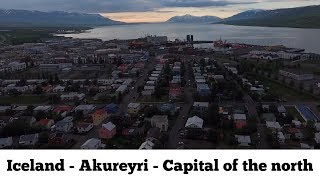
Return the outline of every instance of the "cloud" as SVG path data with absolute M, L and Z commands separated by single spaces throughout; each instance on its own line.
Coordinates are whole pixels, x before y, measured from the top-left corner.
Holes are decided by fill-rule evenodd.
M 257 3 L 253 1 L 251 2 L 238 2 L 219 0 L 164 0 L 163 2 L 162 0 L 162 4 L 167 7 L 211 7 L 216 6 L 220 7 L 221 6 L 225 6 L 237 4 L 248 4 Z
M 173 7 L 199 7 L 222 6 L 226 6 L 232 4 L 238 4 L 249 3 L 247 2 L 234 2 L 227 0 L 22 0 L 1 0 L 1 8 L 6 9 L 22 9 L 31 10 L 54 11 L 59 10 L 64 11 L 87 12 L 91 13 L 98 12 L 141 12 L 152 11 L 156 10 L 160 8 Z
M 75 12 L 98 13 L 104 13 L 127 12 L 152 12 L 160 10 L 166 8 L 200 8 L 219 7 L 242 6 L 258 6 L 262 4 L 268 3 L 272 7 L 277 8 L 273 4 L 277 4 L 281 3 L 286 5 L 295 4 L 311 4 L 311 2 L 318 2 L 319 0 L 0 0 L 1 8 L 6 9 L 22 9 L 29 10 L 52 11 L 70 11 Z M 293 1 L 296 3 L 291 3 Z

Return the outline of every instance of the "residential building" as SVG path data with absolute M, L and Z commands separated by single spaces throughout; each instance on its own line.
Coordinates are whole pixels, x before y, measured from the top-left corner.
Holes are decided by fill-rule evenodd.
M 111 122 L 106 123 L 108 124 L 102 124 L 102 126 L 99 131 L 99 137 L 102 139 L 109 139 L 113 138 L 116 134 L 116 125 L 115 125 Z
M 209 102 L 194 102 L 193 106 L 194 110 L 202 114 L 203 113 L 208 112 L 209 106 Z
M 72 130 L 74 124 L 73 123 L 73 118 L 69 117 L 64 118 L 63 120 L 59 121 L 55 124 L 55 129 L 56 131 L 68 133 L 69 132 Z
M 26 146 L 32 146 L 36 144 L 38 142 L 39 134 L 30 134 L 28 135 L 24 135 L 20 136 L 19 143 L 19 145 Z
M 38 123 L 43 127 L 47 128 L 45 129 L 50 129 L 55 123 L 53 119 L 41 119 Z
M 84 93 L 80 93 L 73 92 L 66 94 L 62 94 L 60 97 L 61 100 L 64 101 L 80 100 L 83 100 L 85 98 L 85 94 Z
M 76 129 L 77 127 L 77 132 L 81 134 L 86 133 L 93 129 L 94 125 L 93 123 L 89 123 L 81 122 L 77 124 Z
M 98 110 L 97 110 L 91 115 L 93 124 L 96 126 L 100 124 L 108 117 L 107 112 L 105 109 L 100 109 Z
M 313 80 L 314 78 L 313 74 L 305 74 L 298 72 L 294 73 L 296 72 L 292 72 L 284 70 L 280 70 L 279 73 L 281 75 L 285 77 L 293 79 L 298 81 L 302 81 Z
M 128 106 L 128 113 L 131 114 L 137 114 L 141 109 L 141 104 L 139 103 L 130 103 Z
M 5 138 L 0 138 L 0 149 L 8 148 L 12 146 L 13 145 L 13 141 L 12 137 L 9 137 Z
M 74 110 L 76 112 L 83 112 L 84 115 L 91 113 L 96 107 L 93 105 L 81 105 L 77 106 Z
M 250 147 L 251 145 L 251 138 L 250 136 L 236 135 L 235 136 L 235 137 L 237 141 L 239 146 L 246 147 Z
M 247 119 L 246 114 L 233 114 L 233 118 L 235 125 L 235 126 L 237 129 L 241 129 L 247 125 Z
M 143 142 L 139 148 L 139 150 L 147 150 L 154 149 L 152 148 L 156 145 L 152 142 L 150 141 L 147 141 Z
M 99 149 L 103 147 L 103 145 L 100 139 L 94 138 L 90 138 L 92 139 L 88 139 L 82 146 L 81 144 L 81 149 Z
M 167 131 L 168 129 L 169 124 L 168 123 L 168 116 L 164 115 L 154 115 L 151 119 L 151 125 L 152 127 L 156 127 L 158 128 L 163 132 Z
M 197 91 L 200 96 L 209 96 L 211 93 L 211 91 L 208 85 L 209 84 L 197 84 Z
M 203 123 L 204 123 L 203 119 L 199 118 L 201 117 L 195 116 L 194 117 L 188 118 L 188 119 L 185 125 L 185 128 L 198 129 L 202 129 L 203 127 Z

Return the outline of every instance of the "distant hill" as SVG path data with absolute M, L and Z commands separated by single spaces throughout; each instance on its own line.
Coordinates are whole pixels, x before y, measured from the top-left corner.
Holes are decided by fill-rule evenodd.
M 222 19 L 218 17 L 212 16 L 194 16 L 187 14 L 188 15 L 180 16 L 175 16 L 171 18 L 167 21 L 165 22 L 174 23 L 212 23 L 221 21 Z
M 229 18 L 227 18 L 219 23 L 234 25 L 255 26 L 279 27 L 285 27 L 308 28 L 320 28 L 320 5 L 315 6 L 311 6 L 294 8 L 283 9 L 271 10 L 253 10 L 240 13 Z
M 104 17 L 98 14 L 73 13 L 59 11 L 49 12 L 32 11 L 22 10 L 0 10 L 0 26 L 11 27 L 22 27 L 43 26 L 56 27 L 60 26 L 67 27 L 86 27 L 99 26 L 110 25 L 121 24 L 121 22 L 114 21 L 110 19 Z

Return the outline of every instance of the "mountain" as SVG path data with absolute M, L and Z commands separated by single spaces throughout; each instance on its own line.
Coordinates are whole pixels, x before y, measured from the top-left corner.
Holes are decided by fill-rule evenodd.
M 166 21 L 166 22 L 173 23 L 212 23 L 221 21 L 222 19 L 218 17 L 212 16 L 194 16 L 187 14 L 188 15 L 180 16 L 175 16 Z
M 255 26 L 278 27 L 284 27 L 307 28 L 320 28 L 320 5 L 316 6 L 312 6 L 293 8 L 282 9 L 270 10 L 263 10 L 247 11 L 233 16 L 229 18 L 227 18 L 219 23 L 234 25 Z
M 52 27 L 56 27 L 60 26 L 67 27 L 86 27 L 99 26 L 110 25 L 121 24 L 121 22 L 111 20 L 102 16 L 98 14 L 73 13 L 59 11 L 49 12 L 32 11 L 22 10 L 0 10 L 0 26 L 23 27 L 37 26 Z

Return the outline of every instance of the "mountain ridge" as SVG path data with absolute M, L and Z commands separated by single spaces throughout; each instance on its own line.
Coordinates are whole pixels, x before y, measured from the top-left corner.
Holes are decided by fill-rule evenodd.
M 20 27 L 37 26 L 42 26 L 47 27 L 45 26 L 56 27 L 60 26 L 75 27 L 80 27 L 84 26 L 86 27 L 99 26 L 110 25 L 123 24 L 123 22 L 115 21 L 108 18 L 104 17 L 99 14 L 92 14 L 72 12 L 56 11 L 47 12 L 39 11 L 20 10 L 10 9 L 8 10 L 4 9 L 0 9 L 0 26 L 16 26 Z
M 222 19 L 218 17 L 214 16 L 193 16 L 189 14 L 185 14 L 187 15 L 179 16 L 175 16 L 166 21 L 168 23 L 212 23 L 221 21 Z

